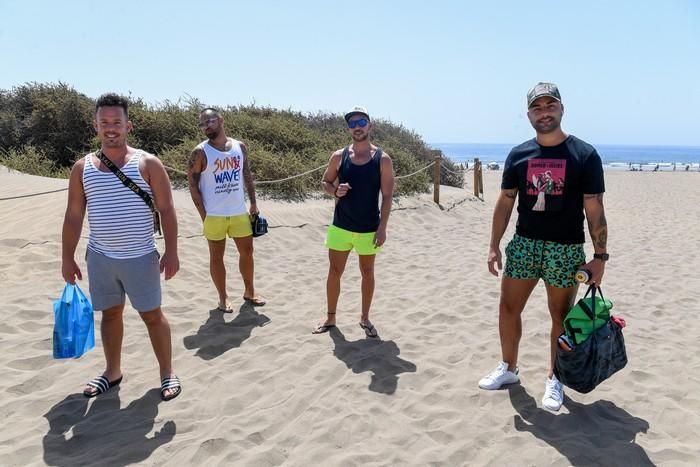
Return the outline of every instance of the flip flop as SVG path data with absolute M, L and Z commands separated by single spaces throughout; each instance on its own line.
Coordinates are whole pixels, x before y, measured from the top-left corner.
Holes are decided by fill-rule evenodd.
M 163 378 L 161 382 L 161 388 L 160 392 L 162 401 L 167 401 L 171 400 L 178 396 L 182 391 L 181 382 L 177 376 L 174 375 L 170 377 Z M 165 391 L 169 389 L 176 389 L 176 391 L 166 396 Z
M 372 338 L 376 338 L 378 337 L 378 333 L 376 329 L 372 323 L 368 321 L 366 322 L 360 322 L 359 324 L 361 328 L 365 331 L 366 336 Z
M 312 334 L 320 334 L 328 332 L 331 329 L 336 327 L 336 325 L 334 324 L 322 324 L 318 323 L 320 324 L 312 331 Z
M 220 304 L 217 306 L 217 310 L 222 312 L 225 313 L 233 313 L 233 309 L 230 303 L 228 302 L 226 302 L 225 307 L 221 307 L 223 306 Z
M 95 388 L 95 392 L 88 392 L 87 389 L 83 392 L 83 395 L 88 398 L 92 398 L 107 391 L 112 388 L 117 386 L 122 382 L 123 376 L 111 382 L 103 375 L 100 375 L 86 384 L 91 388 Z
M 254 306 L 263 306 L 266 304 L 266 300 L 260 297 L 247 297 L 243 296 L 244 301 L 251 303 Z

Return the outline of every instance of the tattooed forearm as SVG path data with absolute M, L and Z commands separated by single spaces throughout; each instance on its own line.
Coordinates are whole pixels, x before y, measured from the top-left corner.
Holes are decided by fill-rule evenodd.
M 603 193 L 595 194 L 583 194 L 585 214 L 588 224 L 588 228 L 593 245 L 597 253 L 606 252 L 607 247 L 608 231 L 603 202 Z
M 597 219 L 591 219 L 589 222 L 589 229 L 594 247 L 597 251 L 605 252 L 607 248 L 607 239 L 608 235 L 607 230 L 607 223 L 604 212 L 601 212 Z
M 606 251 L 607 245 L 607 226 L 602 226 L 592 235 L 592 239 L 595 247 L 603 251 Z
M 246 167 L 244 167 L 243 175 L 245 184 L 246 192 L 251 203 L 256 203 L 255 185 L 254 184 L 251 171 Z

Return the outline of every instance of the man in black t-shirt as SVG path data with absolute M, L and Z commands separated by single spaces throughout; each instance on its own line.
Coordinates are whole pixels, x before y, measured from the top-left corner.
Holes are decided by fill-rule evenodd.
M 500 244 L 517 198 L 518 202 L 518 217 L 515 236 L 506 247 L 506 263 L 501 285 L 499 312 L 499 325 L 502 359 L 497 368 L 478 382 L 481 389 L 496 389 L 519 381 L 517 363 L 518 347 L 522 332 L 521 314 L 532 291 L 541 277 L 545 283 L 551 320 L 551 361 L 542 404 L 545 408 L 555 411 L 560 409 L 564 396 L 563 386 L 553 374 L 554 360 L 558 336 L 563 332 L 563 318 L 573 305 L 578 287 L 574 277 L 578 268 L 583 267 L 591 272 L 590 283 L 600 284 L 607 259 L 607 224 L 603 207 L 604 180 L 601 160 L 594 147 L 575 137 L 563 132 L 560 125 L 564 110 L 558 88 L 552 83 L 538 83 L 527 93 L 528 117 L 537 137 L 512 149 L 505 163 L 500 194 L 494 211 L 488 262 L 489 271 L 496 276 L 502 267 Z M 593 259 L 584 265 L 584 211 L 595 253 Z

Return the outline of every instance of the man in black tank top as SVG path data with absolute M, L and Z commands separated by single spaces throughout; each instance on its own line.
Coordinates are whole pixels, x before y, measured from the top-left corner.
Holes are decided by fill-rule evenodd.
M 369 319 L 369 312 L 375 287 L 374 272 L 375 257 L 386 240 L 386 232 L 391 206 L 394 183 L 393 165 L 389 155 L 370 143 L 369 135 L 372 124 L 365 108 L 356 107 L 344 115 L 352 140 L 352 145 L 333 153 L 322 179 L 323 190 L 336 198 L 333 223 L 329 226 L 325 243 L 329 251 L 329 270 L 327 280 L 327 317 L 314 329 L 313 334 L 325 333 L 336 325 L 335 317 L 340 291 L 340 283 L 350 251 L 354 248 L 358 254 L 361 274 L 362 307 L 359 325 L 369 337 L 378 337 L 377 331 Z M 381 209 L 379 205 L 379 195 L 381 191 Z

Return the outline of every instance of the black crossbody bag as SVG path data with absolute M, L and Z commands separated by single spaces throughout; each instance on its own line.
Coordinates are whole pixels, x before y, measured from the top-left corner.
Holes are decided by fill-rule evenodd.
M 153 215 L 154 232 L 162 236 L 159 213 L 158 212 L 151 196 L 143 190 L 110 161 L 101 150 L 95 153 L 98 158 L 106 167 L 110 169 L 125 186 L 130 189 L 140 197 L 150 209 Z

